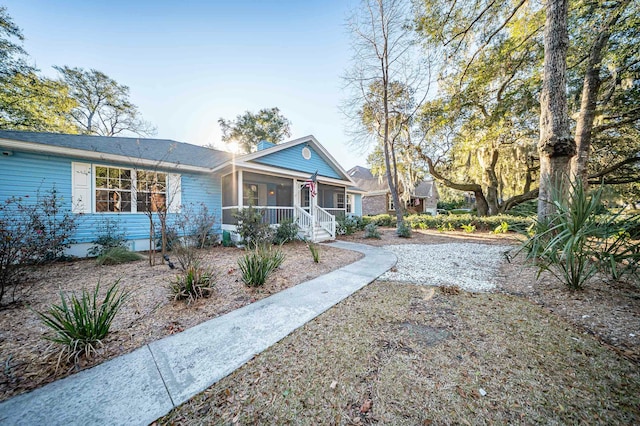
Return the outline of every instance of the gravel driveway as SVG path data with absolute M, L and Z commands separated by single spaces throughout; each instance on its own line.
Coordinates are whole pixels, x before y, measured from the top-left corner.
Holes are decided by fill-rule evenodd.
M 455 285 L 468 292 L 484 292 L 492 290 L 496 285 L 496 275 L 501 264 L 506 261 L 505 252 L 512 250 L 514 246 L 463 243 L 423 244 L 389 245 L 383 247 L 397 255 L 398 261 L 396 267 L 381 276 L 379 280 L 407 282 L 429 285 L 442 286 L 450 286 Z

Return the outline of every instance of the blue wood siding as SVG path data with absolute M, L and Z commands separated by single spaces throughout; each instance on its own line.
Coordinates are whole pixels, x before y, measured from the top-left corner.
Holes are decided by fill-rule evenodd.
M 71 209 L 72 191 L 72 162 L 131 168 L 131 165 L 106 162 L 93 162 L 89 160 L 77 159 L 14 151 L 14 156 L 0 156 L 0 202 L 14 196 L 28 196 L 35 198 L 38 192 L 45 192 L 55 186 L 62 199 L 65 208 Z M 149 238 L 149 219 L 144 213 L 91 213 L 79 215 L 79 227 L 73 238 L 76 243 L 95 241 L 96 233 L 107 218 L 119 220 L 120 226 L 130 240 Z M 217 230 L 220 230 L 221 206 L 221 188 L 220 177 L 212 174 L 204 174 L 181 172 L 182 193 L 181 198 L 182 205 L 204 203 L 217 219 Z M 175 172 L 170 170 L 160 170 L 168 172 Z M 169 214 L 170 220 L 173 215 Z
M 282 168 L 286 169 L 306 172 L 312 174 L 317 170 L 319 175 L 332 178 L 343 179 L 342 175 L 327 162 L 310 146 L 311 153 L 311 157 L 308 161 L 302 157 L 302 150 L 305 145 L 301 144 L 252 160 L 254 162 Z

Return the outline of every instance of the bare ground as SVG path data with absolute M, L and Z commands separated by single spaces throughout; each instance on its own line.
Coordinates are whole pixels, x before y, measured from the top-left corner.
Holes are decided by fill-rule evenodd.
M 259 355 L 238 370 L 158 421 L 162 424 L 424 424 L 640 424 L 640 381 L 638 333 L 640 325 L 640 285 L 636 282 L 610 283 L 599 277 L 589 282 L 584 292 L 571 292 L 546 274 L 535 281 L 536 271 L 517 257 L 496 272 L 497 292 L 472 295 L 453 287 L 438 288 L 377 280 Z M 397 238 L 391 230 L 384 230 L 382 240 L 363 240 L 361 233 L 344 239 L 378 245 L 417 243 L 475 242 L 504 244 L 510 237 L 481 234 L 418 232 L 410 240 Z
M 282 247 L 287 257 L 279 269 L 275 271 L 262 288 L 252 289 L 242 283 L 236 260 L 245 253 L 241 249 L 217 247 L 204 251 L 203 264 L 213 267 L 217 277 L 215 290 L 210 298 L 199 300 L 189 305 L 181 301 L 175 302 L 169 299 L 168 283 L 175 278 L 178 271 L 161 264 L 151 267 L 146 260 L 119 265 L 99 266 L 91 259 L 60 263 L 37 269 L 30 284 L 31 290 L 21 303 L 10 305 L 0 311 L 0 401 L 40 386 L 52 381 L 126 353 L 153 341 L 188 328 L 355 261 L 362 256 L 358 253 L 320 245 L 320 263 L 315 264 L 305 243 L 291 243 Z M 56 368 L 57 361 L 55 349 L 44 337 L 47 331 L 33 310 L 46 311 L 50 305 L 60 303 L 60 292 L 79 294 L 83 288 L 92 289 L 99 280 L 102 288 L 119 279 L 122 289 L 133 291 L 131 297 L 115 318 L 110 332 L 96 356 L 90 359 L 81 359 L 79 365 Z

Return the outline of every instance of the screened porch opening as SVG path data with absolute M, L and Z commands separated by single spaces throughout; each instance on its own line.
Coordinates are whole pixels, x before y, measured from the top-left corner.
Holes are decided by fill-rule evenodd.
M 226 175 L 222 177 L 222 200 L 223 224 L 230 225 L 236 225 L 235 214 L 239 208 L 247 208 L 251 206 L 263 211 L 263 222 L 273 224 L 278 224 L 285 220 L 294 220 L 293 187 L 293 180 L 279 177 L 248 172 L 240 172 Z M 240 192 L 238 182 L 242 183 Z M 237 202 L 241 196 L 242 202 Z

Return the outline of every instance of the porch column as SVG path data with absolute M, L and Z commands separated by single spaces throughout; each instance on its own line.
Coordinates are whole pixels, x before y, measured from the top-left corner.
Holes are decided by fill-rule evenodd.
M 297 179 L 293 178 L 292 180 L 293 202 L 293 219 L 297 224 L 298 218 L 298 212 L 296 208 L 296 207 L 301 205 L 300 198 L 300 193 L 299 184 Z
M 238 169 L 237 174 L 237 205 L 240 210 L 243 206 L 243 171 Z

